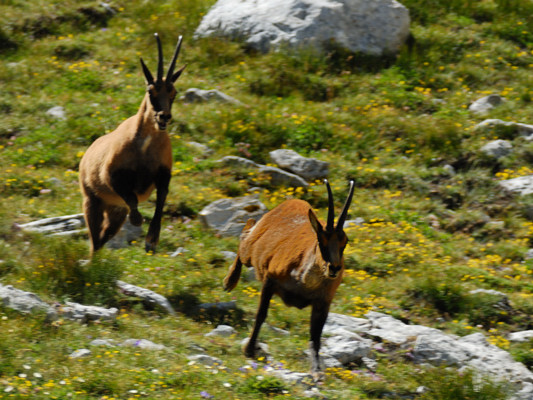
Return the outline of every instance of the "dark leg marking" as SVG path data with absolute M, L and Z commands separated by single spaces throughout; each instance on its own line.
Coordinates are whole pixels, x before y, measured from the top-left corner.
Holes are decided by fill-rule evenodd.
M 103 245 L 109 241 L 113 237 L 118 233 L 124 222 L 128 213 L 128 209 L 123 207 L 115 206 L 107 206 L 104 213 L 105 217 L 105 222 L 101 237 L 101 245 Z
M 84 215 L 88 228 L 91 247 L 90 251 L 91 255 L 102 247 L 102 244 L 100 240 L 100 233 L 102 228 L 103 218 L 103 201 L 86 188 L 84 189 L 85 194 L 83 202 Z
M 274 293 L 274 283 L 268 279 L 263 285 L 260 298 L 260 302 L 257 313 L 253 329 L 248 342 L 244 348 L 244 352 L 246 356 L 252 358 L 255 356 L 256 348 L 256 343 L 257 339 L 261 326 L 265 320 L 268 314 L 268 310 L 270 301 Z
M 316 381 L 317 380 L 321 379 L 321 369 L 319 353 L 321 343 L 320 343 L 322 331 L 328 316 L 330 304 L 323 301 L 315 301 L 312 306 L 310 329 L 310 335 L 311 341 L 310 345 L 311 355 L 311 372 Z
M 146 238 L 145 249 L 147 252 L 154 251 L 159 241 L 163 209 L 168 193 L 169 184 L 171 176 L 169 168 L 161 167 L 157 172 L 155 179 L 155 184 L 157 192 L 155 213 L 150 224 Z

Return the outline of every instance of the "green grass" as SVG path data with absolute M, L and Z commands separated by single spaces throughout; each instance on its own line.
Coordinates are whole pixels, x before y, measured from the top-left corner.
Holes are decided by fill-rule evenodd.
M 24 316 L 0 307 L 0 388 L 12 387 L 0 397 L 99 399 L 148 397 L 168 399 L 221 398 L 240 399 L 302 397 L 304 388 L 287 384 L 262 373 L 263 361 L 248 370 L 238 342 L 249 333 L 258 301 L 259 283 L 242 281 L 232 293 L 223 292 L 221 282 L 229 263 L 222 261 L 221 250 L 237 250 L 237 238 L 220 238 L 199 224 L 198 211 L 216 199 L 245 195 L 250 188 L 260 186 L 259 197 L 270 209 L 290 196 L 307 200 L 325 216 L 326 190 L 319 182 L 304 190 L 273 187 L 266 178 L 243 168 L 220 167 L 215 161 L 226 155 L 246 156 L 259 163 L 269 163 L 268 152 L 283 146 L 330 163 L 330 180 L 340 208 L 348 177 L 356 181 L 356 191 L 349 218 L 364 217 L 366 224 L 346 230 L 351 242 L 345 252 L 348 269 L 331 310 L 360 317 L 372 309 L 403 319 L 462 335 L 479 331 L 531 369 L 531 344 L 511 344 L 505 339 L 507 332 L 530 329 L 533 310 L 532 262 L 523 259 L 532 244 L 531 197 L 515 198 L 499 191 L 497 181 L 532 173 L 533 147 L 509 128 L 474 130 L 483 118 L 468 112 L 470 102 L 493 92 L 508 100 L 487 117 L 532 124 L 533 3 L 519 0 L 449 1 L 404 0 L 411 12 L 414 43 L 394 60 L 375 59 L 332 49 L 324 58 L 306 50 L 294 55 L 286 50 L 266 55 L 249 53 L 239 44 L 217 39 L 193 39 L 194 30 L 214 1 L 171 0 L 158 3 L 139 1 L 113 5 L 118 13 L 111 17 L 94 1 L 7 1 L 1 2 L 0 53 L 0 283 L 34 292 L 51 303 L 69 301 L 119 307 L 117 323 L 47 322 L 44 315 Z M 115 128 L 121 121 L 135 113 L 145 90 L 139 60 L 140 56 L 154 69 L 156 61 L 155 31 L 159 32 L 168 59 L 179 34 L 186 38 L 178 64 L 189 64 L 176 85 L 181 92 L 190 87 L 217 88 L 241 101 L 244 106 L 175 103 L 171 127 L 174 167 L 158 253 L 146 256 L 141 242 L 117 251 L 105 249 L 89 265 L 79 261 L 89 258 L 87 237 L 64 239 L 26 235 L 12 228 L 15 224 L 82 211 L 77 178 L 78 161 L 93 140 Z M 321 390 L 331 399 L 372 399 L 404 396 L 420 399 L 504 399 L 509 389 L 503 384 L 480 381 L 470 373 L 422 370 L 398 355 L 380 355 L 375 376 L 343 369 L 329 371 Z M 308 311 L 289 309 L 274 299 L 268 322 L 292 333 L 283 338 L 265 328 L 261 335 L 275 358 L 292 371 L 307 371 Z M 168 296 L 179 315 L 173 318 L 115 291 L 112 283 L 118 278 Z M 129 348 L 91 348 L 92 356 L 74 361 L 67 356 L 75 349 L 85 348 L 94 337 L 111 339 L 144 338 L 163 344 L 170 350 L 152 352 Z M 495 162 L 479 154 L 479 147 L 496 138 L 513 140 L 513 153 Z M 475 288 L 495 289 L 507 293 L 514 311 L 505 314 L 494 308 L 494 297 L 468 295 Z M 227 314 L 200 314 L 192 312 L 199 303 L 236 300 L 239 309 Z M 224 368 L 207 369 L 186 359 L 199 346 L 223 361 Z M 203 335 L 220 323 L 232 324 L 239 331 L 235 337 L 211 339 Z M 206 158 L 184 143 L 195 140 L 211 147 L 215 154 Z M 63 105 L 68 119 L 60 122 L 45 114 L 49 107 Z M 151 219 L 154 200 L 141 205 L 141 214 Z M 181 246 L 189 251 L 175 258 L 167 256 Z M 424 394 L 414 394 L 420 385 L 430 389 Z

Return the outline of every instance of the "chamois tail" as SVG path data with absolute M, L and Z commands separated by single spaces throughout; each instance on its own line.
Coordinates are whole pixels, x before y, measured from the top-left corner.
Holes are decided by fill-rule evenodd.
M 223 286 L 224 290 L 229 292 L 235 288 L 240 278 L 242 267 L 242 263 L 238 255 L 234 261 L 229 270 L 223 282 Z
M 223 281 L 223 287 L 225 291 L 229 291 L 233 290 L 239 281 L 242 269 L 242 263 L 238 254 L 233 263 L 229 269 L 227 274 Z M 248 219 L 246 224 L 242 231 L 241 236 L 242 241 L 248 234 L 251 228 L 255 225 L 256 221 L 253 219 Z

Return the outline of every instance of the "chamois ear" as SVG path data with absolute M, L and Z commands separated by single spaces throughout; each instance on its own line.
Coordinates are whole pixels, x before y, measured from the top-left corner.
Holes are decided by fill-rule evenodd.
M 153 76 L 146 65 L 145 64 L 142 58 L 140 60 L 147 85 L 151 85 L 154 84 L 154 80 Z
M 312 209 L 309 209 L 308 214 L 309 219 L 313 229 L 317 235 L 318 239 L 319 238 L 324 234 L 324 230 L 321 224 Z

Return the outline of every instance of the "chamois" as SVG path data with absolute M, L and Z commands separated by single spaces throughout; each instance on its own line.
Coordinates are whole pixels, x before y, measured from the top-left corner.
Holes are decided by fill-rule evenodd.
M 91 254 L 98 250 L 119 231 L 129 213 L 130 222 L 136 226 L 141 226 L 143 219 L 138 210 L 138 203 L 147 200 L 155 187 L 157 192 L 155 212 L 146 237 L 145 248 L 147 252 L 154 251 L 159 240 L 163 207 L 168 193 L 172 164 L 171 142 L 166 127 L 171 118 L 171 109 L 176 93 L 174 85 L 186 66 L 174 72 L 176 61 L 181 48 L 182 36 L 180 36 L 171 62 L 166 77 L 163 77 L 163 59 L 161 42 L 157 33 L 155 33 L 159 53 L 156 80 L 141 58 L 140 60 L 147 87 L 146 93 L 137 113 L 120 124 L 114 131 L 95 140 L 87 150 L 81 160 L 79 168 L 79 179 L 83 200 L 83 208 L 91 243 Z
M 319 354 L 321 334 L 328 315 L 331 302 L 342 279 L 344 268 L 343 252 L 347 243 L 347 237 L 343 228 L 354 191 L 354 180 L 350 181 L 349 193 L 335 228 L 334 225 L 334 208 L 332 192 L 329 183 L 325 180 L 328 193 L 328 214 L 326 227 L 319 221 L 310 204 L 302 200 L 296 199 L 287 200 L 263 216 L 258 223 L 252 219 L 248 220 L 243 230 L 237 255 L 223 282 L 225 291 L 231 291 L 237 284 L 241 273 L 242 265 L 254 266 L 257 278 L 262 282 L 262 287 L 259 305 L 253 329 L 244 350 L 246 357 L 254 357 L 256 352 L 256 342 L 262 324 L 267 317 L 269 304 L 273 295 L 277 294 L 287 306 L 293 306 L 300 309 L 312 305 L 310 328 L 311 373 L 316 380 L 321 379 L 321 368 Z

